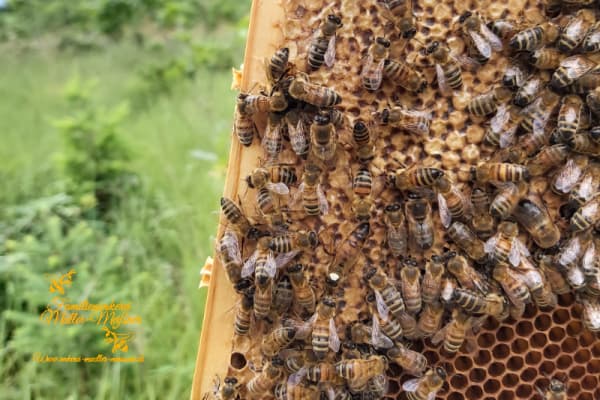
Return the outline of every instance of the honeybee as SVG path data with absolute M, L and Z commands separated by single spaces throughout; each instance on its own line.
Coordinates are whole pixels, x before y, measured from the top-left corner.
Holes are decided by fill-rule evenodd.
M 582 175 L 587 163 L 587 157 L 583 156 L 570 157 L 563 166 L 562 166 L 554 177 L 552 183 L 552 191 L 559 195 L 568 194 L 573 188 Z
M 442 176 L 436 181 L 434 185 L 438 193 L 437 197 L 440 219 L 444 227 L 448 228 L 453 219 L 460 219 L 465 217 L 468 207 L 468 201 L 460 189 L 454 185 L 450 179 L 444 176 Z
M 405 212 L 408 225 L 408 234 L 412 241 L 411 242 L 415 247 L 421 250 L 425 250 L 431 248 L 434 242 L 433 221 L 432 218 L 432 211 L 430 202 L 419 194 L 415 193 L 409 193 L 405 205 Z
M 249 380 L 246 386 L 248 394 L 252 396 L 258 396 L 263 395 L 271 390 L 280 379 L 283 372 L 283 360 L 277 356 L 274 356 L 267 364 L 262 370 L 262 371 Z
M 583 306 L 583 314 L 582 319 L 584 324 L 586 328 L 592 332 L 596 332 L 600 331 L 600 304 L 597 300 L 595 301 L 587 299 L 582 302 Z
M 304 273 L 304 265 L 298 263 L 290 266 L 287 270 L 293 290 L 293 302 L 295 310 L 299 313 L 304 312 L 311 315 L 315 312 L 316 299 L 314 291 L 310 285 Z
M 565 58 L 553 74 L 550 83 L 553 88 L 558 89 L 563 88 L 573 83 L 597 66 L 596 63 L 582 55 L 575 55 L 570 57 Z
M 600 195 L 596 195 L 576 211 L 573 215 L 570 220 L 570 228 L 572 232 L 580 232 L 584 231 L 597 224 L 600 220 Z
M 508 101 L 512 96 L 512 92 L 505 87 L 499 86 L 486 93 L 473 97 L 467 106 L 467 109 L 470 114 L 477 116 L 485 116 L 496 112 L 500 104 Z
M 600 185 L 600 167 L 596 164 L 588 165 L 588 166 L 579 180 L 569 193 L 569 199 L 568 206 L 574 211 L 578 209 L 593 197 L 597 192 L 598 188 Z
M 435 64 L 436 74 L 439 89 L 444 95 L 448 95 L 453 90 L 460 90 L 463 84 L 462 77 L 462 70 L 461 65 L 458 60 L 451 55 L 448 46 L 437 41 L 434 41 L 426 50 L 426 54 L 430 55 Z
M 460 222 L 456 221 L 451 225 L 447 231 L 448 235 L 452 241 L 472 259 L 480 263 L 486 260 L 486 255 L 483 242 L 472 232 L 468 226 Z
M 581 46 L 581 51 L 584 53 L 594 53 L 600 51 L 600 21 L 598 21 L 588 30 Z
M 423 377 L 409 380 L 405 382 L 402 386 L 408 400 L 433 400 L 438 391 L 441 389 L 447 377 L 446 371 L 441 367 L 436 367 L 427 371 Z
M 252 116 L 242 113 L 238 104 L 235 109 L 234 122 L 233 130 L 242 145 L 248 147 L 252 144 L 253 139 L 256 132 L 256 127 Z
M 341 361 L 335 364 L 335 369 L 337 374 L 347 380 L 348 385 L 351 390 L 354 388 L 361 388 L 365 387 L 369 380 L 379 375 L 385 374 L 388 365 L 387 360 L 384 356 L 372 355 L 365 359 L 354 359 Z
M 503 263 L 497 263 L 493 271 L 493 276 L 497 283 L 498 281 L 514 307 L 511 310 L 511 314 L 513 318 L 517 319 L 521 317 L 525 309 L 526 304 L 532 300 L 528 288 L 518 275 L 511 270 L 507 264 Z
M 473 206 L 473 215 L 471 219 L 471 226 L 476 234 L 482 239 L 486 239 L 492 236 L 495 232 L 495 223 L 494 219 L 490 213 L 490 200 L 487 191 L 480 186 L 475 186 L 472 190 L 470 199 Z
M 309 144 L 306 124 L 301 114 L 296 110 L 290 110 L 285 114 L 285 119 L 287 126 L 287 131 L 289 136 L 292 149 L 297 156 L 306 160 L 309 150 Z
M 459 21 L 461 25 L 461 31 L 464 39 L 468 46 L 469 54 L 481 64 L 485 64 L 490 58 L 493 51 L 501 51 L 503 47 L 502 41 L 488 28 L 480 16 L 470 11 L 466 11 L 460 16 Z
M 337 147 L 337 137 L 335 126 L 331 123 L 329 115 L 326 113 L 323 113 L 315 115 L 313 123 L 310 128 L 311 144 L 311 154 L 315 156 L 318 159 L 325 162 L 329 161 L 334 157 Z
M 549 248 L 555 245 L 560 239 L 560 232 L 550 217 L 546 208 L 541 202 L 541 198 L 534 201 L 528 198 L 524 198 L 519 201 L 512 214 L 515 218 L 525 229 L 529 233 L 536 244 L 542 248 Z
M 537 390 L 543 398 L 545 400 L 567 400 L 567 389 L 564 383 L 557 379 L 551 379 L 549 385 L 546 390 L 547 391 L 542 391 L 539 387 L 535 386 Z
M 465 313 L 459 309 L 454 309 L 452 312 L 452 319 L 440 330 L 434 334 L 431 340 L 435 346 L 443 340 L 443 348 L 447 353 L 452 354 L 458 352 L 465 340 L 468 334 L 472 332 L 473 328 L 477 327 L 483 323 L 485 317 L 483 317 L 476 319 Z
M 275 386 L 273 390 L 273 394 L 276 400 L 305 400 L 316 399 L 319 395 L 317 390 L 315 387 L 296 384 L 290 384 L 286 382 L 280 382 Z
M 533 102 L 539 95 L 544 83 L 541 78 L 537 77 L 533 77 L 529 79 L 521 86 L 519 88 L 515 94 L 513 101 L 514 104 L 519 107 L 524 107 Z
M 544 22 L 542 24 L 522 30 L 514 35 L 509 42 L 509 46 L 514 50 L 519 51 L 532 51 L 555 42 L 558 38 L 560 34 L 560 27 L 551 22 Z
M 509 40 L 517 31 L 519 29 L 519 25 L 513 21 L 506 19 L 495 19 L 487 23 L 487 27 L 498 37 L 503 41 Z
M 340 347 L 340 342 L 334 320 L 336 304 L 334 300 L 326 296 L 317 307 L 317 310 L 309 322 L 312 326 L 312 338 L 311 336 L 312 349 L 317 359 L 323 359 L 327 354 L 329 349 L 337 353 Z
M 383 75 L 385 79 L 397 86 L 399 86 L 410 92 L 421 93 L 427 88 L 427 81 L 420 72 L 413 67 L 403 62 L 390 59 L 386 59 L 384 62 Z
M 590 240 L 583 255 L 581 259 L 581 267 L 586 277 L 592 280 L 600 274 L 600 264 L 596 256 L 596 243 L 597 241 L 595 237 L 593 240 Z
M 544 146 L 537 155 L 536 155 L 528 161 L 527 166 L 531 176 L 541 176 L 547 173 L 551 169 L 565 162 L 570 152 L 568 146 L 564 144 L 557 144 L 550 146 Z
M 444 311 L 444 307 L 441 303 L 436 301 L 432 303 L 424 305 L 423 310 L 420 315 L 417 326 L 419 333 L 421 337 L 429 337 L 436 333 L 440 328 Z
M 275 163 L 281 151 L 282 151 L 283 143 L 282 131 L 286 125 L 282 124 L 281 118 L 278 114 L 270 113 L 268 118 L 268 122 L 262 140 L 262 145 L 270 163 Z
M 371 218 L 371 214 L 374 206 L 373 202 L 369 196 L 365 197 L 355 196 L 355 197 L 352 203 L 352 210 L 355 217 L 359 221 L 367 221 Z
M 484 139 L 485 143 L 492 146 L 498 146 L 501 148 L 506 148 L 515 141 L 515 134 L 522 118 L 518 110 L 514 107 L 504 104 L 500 104 L 497 109 L 496 114 L 490 120 L 490 125 L 485 134 Z
M 273 357 L 279 353 L 282 349 L 290 345 L 295 338 L 296 338 L 297 328 L 290 326 L 282 326 L 275 329 L 263 338 L 261 345 L 261 353 L 268 357 Z
M 381 330 L 378 317 L 374 315 L 373 318 L 373 324 L 371 328 L 361 323 L 357 323 L 353 324 L 350 330 L 350 336 L 353 343 L 358 344 L 366 344 L 378 348 L 389 348 L 393 346 L 392 340 L 385 335 Z
M 247 176 L 245 180 L 249 188 L 260 189 L 266 186 L 270 190 L 278 194 L 288 194 L 289 192 L 287 185 L 292 185 L 297 181 L 297 177 L 293 167 L 285 166 L 271 166 L 267 168 L 255 168 L 252 173 Z
M 490 214 L 495 217 L 502 220 L 508 219 L 518 202 L 524 195 L 528 187 L 524 184 L 515 184 L 511 182 L 508 182 L 503 184 L 499 185 L 499 190 L 490 206 Z
M 558 114 L 557 129 L 558 136 L 563 142 L 567 141 L 571 138 L 585 125 L 583 111 L 584 102 L 578 95 L 567 95 L 562 100 L 562 104 Z
M 290 281 L 289 277 L 284 275 L 279 280 L 276 284 L 274 289 L 273 302 L 273 307 L 278 316 L 288 312 L 293 300 L 293 288 Z
M 422 304 L 421 293 L 420 271 L 415 262 L 411 259 L 412 263 L 407 262 L 400 272 L 401 280 L 401 291 L 405 306 L 407 312 L 414 315 L 418 313 L 421 309 Z
M 388 56 L 390 45 L 390 41 L 382 37 L 377 37 L 374 43 L 369 47 L 367 59 L 362 69 L 361 76 L 363 87 L 371 91 L 379 90 L 383 76 L 383 70 L 385 61 Z
M 574 235 L 562 245 L 559 252 L 555 255 L 554 264 L 562 271 L 567 271 L 571 266 L 576 266 L 583 255 L 589 241 L 588 236 Z
M 254 297 L 254 290 L 243 292 L 240 304 L 235 315 L 234 322 L 234 333 L 238 336 L 246 336 L 249 332 L 252 319 L 252 315 L 254 302 L 253 295 Z
M 438 179 L 444 175 L 444 171 L 437 168 L 427 167 L 419 167 L 415 165 L 408 168 L 402 168 L 392 173 L 389 173 L 387 177 L 388 182 L 400 190 L 411 190 L 434 185 Z
M 517 64 L 509 64 L 505 70 L 504 74 L 502 78 L 502 85 L 507 88 L 514 92 L 523 86 L 527 81 L 527 77 L 525 72 L 521 66 Z
M 544 129 L 550 117 L 555 109 L 560 97 L 550 90 L 543 90 L 535 101 L 525 108 L 522 111 L 523 118 L 519 126 L 524 132 L 532 132 L 536 135 L 529 140 L 534 145 L 539 144 L 540 139 L 544 139 Z M 521 144 L 522 147 L 527 148 L 524 144 Z M 540 147 L 539 146 L 534 148 L 536 149 Z
M 335 257 L 328 270 L 328 277 L 336 282 L 355 264 L 363 246 L 370 232 L 370 226 L 369 222 L 362 222 L 354 229 L 346 239 L 336 249 Z
M 476 167 L 472 167 L 471 172 L 473 179 L 480 183 L 493 182 L 516 182 L 529 179 L 530 175 L 526 166 L 518 164 L 491 162 L 484 162 Z
M 241 276 L 242 260 L 238 238 L 236 233 L 229 229 L 226 229 L 217 245 L 216 252 L 226 272 L 230 282 L 234 285 L 241 280 Z
M 406 254 L 408 239 L 403 209 L 399 203 L 394 203 L 385 207 L 384 211 L 385 213 L 385 220 L 387 231 L 387 243 L 391 253 L 396 257 Z
M 365 277 L 369 285 L 374 292 L 375 296 L 377 310 L 380 316 L 385 320 L 387 320 L 390 313 L 400 321 L 402 314 L 405 310 L 405 305 L 399 290 L 391 283 L 386 275 L 374 268 L 373 268 L 366 272 Z
M 357 156 L 358 160 L 362 163 L 367 163 L 373 159 L 375 155 L 374 153 L 375 147 L 371 135 L 370 130 L 365 122 L 361 120 L 357 120 L 353 127 L 353 139 L 357 147 Z
M 588 31 L 596 21 L 594 12 L 591 10 L 582 9 L 577 12 L 568 22 L 566 26 L 563 28 L 556 47 L 561 51 L 565 53 L 571 52 L 582 43 Z
M 396 28 L 400 31 L 402 38 L 407 39 L 413 38 L 417 32 L 415 20 L 412 8 L 412 0 L 383 0 L 383 5 L 386 6 L 382 15 L 386 17 L 393 22 Z
M 227 220 L 233 228 L 245 237 L 252 240 L 256 240 L 265 234 L 252 225 L 248 219 L 243 214 L 241 210 L 230 198 L 222 197 L 220 201 L 222 211 Z
M 367 384 L 366 390 L 363 391 L 363 398 L 378 399 L 383 398 L 387 392 L 389 382 L 387 376 L 384 374 L 379 374 L 370 379 Z
M 314 249 L 319 243 L 316 232 L 299 230 L 299 231 L 278 236 L 276 236 L 270 239 L 268 246 L 270 250 L 276 253 L 288 253 L 299 250 L 303 250 Z
M 225 377 L 223 381 L 223 385 L 222 386 L 218 375 L 217 375 L 214 381 L 214 385 L 212 393 L 213 398 L 220 400 L 231 400 L 235 399 L 239 396 L 239 392 L 241 385 L 236 377 L 230 376 Z M 205 393 L 202 399 L 207 400 L 210 398 L 210 393 Z
M 467 289 L 475 291 L 476 290 L 484 293 L 488 291 L 489 287 L 484 277 L 477 272 L 468 261 L 466 258 L 461 255 L 455 254 L 448 260 L 446 267 L 447 271 L 451 273 L 457 279 L 461 286 Z
M 459 306 L 468 312 L 478 314 L 483 314 L 491 316 L 501 320 L 505 317 L 508 309 L 506 299 L 500 295 L 493 292 L 483 296 L 462 288 L 455 288 L 453 292 L 453 301 Z
M 290 82 L 289 92 L 290 96 L 298 100 L 300 100 L 317 107 L 324 108 L 331 107 L 342 102 L 342 99 L 340 95 L 332 89 L 326 87 L 311 83 L 307 75 L 303 74 L 299 74 Z
M 333 364 L 327 362 L 322 362 L 311 366 L 307 368 L 306 373 L 307 380 L 310 382 L 319 383 L 327 383 L 338 384 L 344 381 L 337 375 L 335 367 Z
M 553 293 L 558 294 L 564 294 L 570 292 L 570 287 L 568 283 L 565 279 L 561 272 L 557 269 L 552 257 L 551 255 L 540 254 L 537 258 L 538 264 L 540 269 L 546 277 L 551 287 Z
M 484 248 L 486 252 L 490 255 L 491 260 L 497 265 L 507 263 L 515 267 L 520 265 L 522 256 L 527 257 L 531 256 L 526 246 L 522 243 L 518 237 L 518 228 L 515 223 L 504 221 L 499 224 L 497 234 L 486 241 Z
M 558 49 L 545 47 L 540 49 L 535 50 L 530 56 L 528 61 L 536 68 L 542 70 L 553 70 L 559 67 L 561 62 L 565 57 Z
M 531 294 L 531 296 L 539 308 L 554 308 L 557 304 L 557 298 L 548 279 L 546 277 L 544 271 L 536 267 L 536 265 L 526 258 L 523 258 L 518 270 L 515 271 L 528 288 Z
M 389 125 L 393 127 L 401 129 L 413 134 L 420 135 L 426 135 L 429 133 L 429 129 L 432 116 L 430 112 L 417 110 L 409 110 L 399 106 L 397 106 L 390 109 L 385 109 L 380 113 L 381 121 L 384 125 Z
M 441 290 L 442 277 L 445 271 L 444 263 L 442 257 L 438 255 L 432 255 L 431 259 L 426 262 L 425 267 L 425 271 L 421 285 L 422 300 L 424 304 L 429 304 L 438 300 L 440 296 Z
M 274 84 L 280 80 L 284 75 L 287 71 L 288 64 L 289 58 L 289 48 L 285 47 L 277 50 L 266 64 L 266 73 L 268 81 L 272 84 Z
M 266 186 L 261 188 L 257 192 L 257 202 L 258 208 L 263 216 L 268 220 L 271 225 L 275 225 L 282 228 L 286 227 L 283 214 L 278 204 L 271 191 Z M 286 192 L 288 189 L 284 184 Z
M 343 26 L 340 16 L 329 14 L 323 22 L 310 44 L 308 51 L 308 65 L 310 70 L 317 70 L 325 63 L 327 67 L 332 67 L 335 61 L 335 55 L 336 51 L 335 47 L 336 37 L 336 31 Z
M 411 350 L 399 343 L 395 346 L 387 350 L 386 354 L 390 361 L 394 362 L 402 367 L 403 371 L 411 375 L 418 377 L 423 376 L 428 364 L 427 358 L 422 354 L 416 351 Z
M 595 156 L 600 156 L 600 143 L 595 142 L 588 134 L 577 133 L 570 138 L 568 142 L 569 147 L 575 152 L 588 155 Z
M 588 92 L 594 92 L 600 85 L 600 74 L 598 68 L 594 68 L 576 80 L 568 87 L 570 92 L 580 94 L 588 94 Z M 595 108 L 592 106 L 590 106 L 595 113 L 597 113 Z
M 306 214 L 310 216 L 319 214 L 326 215 L 329 209 L 327 200 L 319 182 L 321 170 L 317 165 L 310 163 L 306 163 L 303 176 L 303 180 L 298 189 L 298 192 L 302 199 L 303 208 Z

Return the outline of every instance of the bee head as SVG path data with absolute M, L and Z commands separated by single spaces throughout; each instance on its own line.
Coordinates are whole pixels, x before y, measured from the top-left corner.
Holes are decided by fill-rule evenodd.
M 363 120 L 357 120 L 354 125 L 353 130 L 354 132 L 366 130 L 367 128 Z
M 426 54 L 431 54 L 437 50 L 439 46 L 439 42 L 438 41 L 434 41 L 433 43 L 426 48 Z
M 417 31 L 415 27 L 413 25 L 412 27 L 406 30 L 402 33 L 402 37 L 405 39 L 411 39 L 416 35 Z
M 243 292 L 250 288 L 252 284 L 251 280 L 247 278 L 244 278 L 239 280 L 239 281 L 235 283 L 234 288 L 236 292 Z
M 330 117 L 328 113 L 322 113 L 315 115 L 314 120 L 315 123 L 319 125 L 325 125 L 329 123 L 330 121 Z
M 343 26 L 342 22 L 340 17 L 334 14 L 329 14 L 327 18 L 327 20 L 335 24 L 338 28 Z
M 235 377 L 229 377 L 229 376 L 225 378 L 224 381 L 225 384 L 236 385 L 238 383 L 238 379 Z
M 565 389 L 564 383 L 557 379 L 551 379 L 549 387 L 550 391 L 557 393 L 560 393 L 564 391 Z
M 375 301 L 375 296 L 373 292 L 372 292 L 368 294 L 365 299 L 367 302 L 368 303 L 374 303 Z
M 292 265 L 287 269 L 289 273 L 297 273 L 303 270 L 303 265 L 299 263 Z
M 255 187 L 254 183 L 253 182 L 252 177 L 253 176 L 250 175 L 246 176 L 245 180 L 248 187 L 254 189 Z
M 436 367 L 435 371 L 438 376 L 443 379 L 445 379 L 447 378 L 447 374 L 444 368 L 440 367 Z
M 246 93 L 239 93 L 237 97 L 237 99 L 242 101 L 246 99 L 248 96 L 248 94 Z
M 391 204 L 386 206 L 385 208 L 385 212 L 390 213 L 399 211 L 401 207 L 399 203 L 393 203 Z
M 281 49 L 281 51 L 286 57 L 289 56 L 289 48 L 285 47 Z
M 364 275 L 364 279 L 367 281 L 368 281 L 376 275 L 377 271 L 377 269 L 373 267 L 372 267 L 368 269 Z
M 459 23 L 464 23 L 467 19 L 473 15 L 471 11 L 465 11 L 459 18 Z
M 380 114 L 380 117 L 383 124 L 387 124 L 389 123 L 390 111 L 388 108 L 384 108 Z
M 377 37 L 376 39 L 376 43 L 384 47 L 385 48 L 389 48 L 391 45 L 390 41 L 388 39 L 381 37 Z
M 332 272 L 326 275 L 326 285 L 331 288 L 333 288 L 337 287 L 341 278 L 339 274 L 334 272 Z
M 315 231 L 310 231 L 308 235 L 308 240 L 311 247 L 314 248 L 318 245 L 318 237 Z
M 329 297 L 325 297 L 322 302 L 325 306 L 332 308 L 336 307 L 336 303 L 333 299 Z
M 284 366 L 284 362 L 282 358 L 280 356 L 276 355 L 271 360 L 271 364 L 274 366 L 278 367 L 282 367 Z

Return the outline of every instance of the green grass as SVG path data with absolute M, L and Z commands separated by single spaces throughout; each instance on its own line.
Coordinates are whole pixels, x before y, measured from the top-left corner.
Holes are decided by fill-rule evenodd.
M 147 107 L 134 108 L 122 126 L 123 136 L 134 151 L 133 169 L 145 184 L 141 195 L 126 200 L 112 233 L 120 237 L 135 238 L 141 245 L 135 258 L 136 265 L 126 265 L 131 280 L 115 284 L 115 301 L 120 295 L 131 300 L 133 310 L 142 315 L 144 335 L 140 345 L 145 358 L 145 364 L 124 365 L 104 365 L 91 377 L 75 377 L 67 382 L 48 382 L 48 369 L 72 367 L 58 364 L 39 365 L 29 361 L 14 375 L 0 384 L 0 399 L 110 399 L 129 398 L 152 399 L 181 399 L 189 396 L 203 312 L 205 292 L 198 289 L 199 269 L 212 250 L 213 235 L 217 225 L 218 199 L 222 191 L 229 145 L 234 95 L 230 90 L 230 72 L 201 70 L 194 81 L 187 81 L 172 89 L 171 93 L 152 100 Z M 70 113 L 62 95 L 65 85 L 74 75 L 86 80 L 92 78 L 98 82 L 92 97 L 99 107 L 111 107 L 131 98 L 137 68 L 162 57 L 164 53 L 140 49 L 131 44 L 116 44 L 101 52 L 75 55 L 50 51 L 38 51 L 22 54 L 7 49 L 0 67 L 0 135 L 2 142 L 0 149 L 0 208 L 60 191 L 62 177 L 56 159 L 62 150 L 62 139 L 52 121 Z M 0 351 L 0 376 L 8 372 L 2 369 L 2 355 Z M 156 243 L 160 243 L 159 248 L 148 248 Z

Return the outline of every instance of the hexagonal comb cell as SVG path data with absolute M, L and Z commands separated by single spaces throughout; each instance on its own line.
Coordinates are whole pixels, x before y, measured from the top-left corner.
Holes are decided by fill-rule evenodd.
M 287 21 L 275 25 L 282 33 L 292 61 L 287 73 L 295 83 L 307 79 L 322 90 L 321 86 L 333 88 L 341 97 L 340 103 L 332 95 L 328 99 L 343 116 L 334 135 L 338 138 L 332 162 L 317 150 L 317 125 L 329 125 L 335 113 L 329 108 L 318 109 L 314 100 L 285 86 L 291 81 L 270 81 L 264 93 L 291 92 L 290 104 L 307 115 L 305 136 L 311 141 L 311 153 L 306 160 L 295 155 L 291 137 L 299 125 L 287 124 L 277 163 L 296 167 L 299 182 L 308 162 L 316 163 L 320 173 L 318 190 L 322 190 L 330 212 L 306 217 L 301 205 L 286 203 L 287 197 L 276 198 L 283 204 L 285 223 L 270 231 L 272 234 L 310 229 L 318 234 L 319 245 L 311 252 L 303 251 L 297 258 L 306 264 L 306 280 L 313 289 L 317 305 L 327 296 L 337 300 L 334 320 L 342 343 L 354 340 L 350 329 L 357 322 L 373 330 L 373 313 L 380 313 L 382 292 L 370 278 L 372 268 L 386 274 L 392 287 L 404 296 L 405 314 L 387 304 L 389 315 L 402 320 L 405 332 L 416 324 L 426 338 L 404 338 L 396 343 L 422 354 L 430 367 L 443 366 L 449 376 L 437 394 L 436 400 L 539 398 L 538 389 L 546 390 L 554 379 L 564 382 L 570 399 L 600 399 L 600 343 L 598 333 L 589 332 L 583 300 L 593 295 L 593 288 L 540 299 L 544 288 L 535 288 L 535 273 L 543 273 L 557 292 L 585 272 L 576 270 L 578 260 L 563 260 L 563 251 L 583 221 L 563 217 L 579 200 L 560 192 L 565 185 L 560 179 L 572 172 L 553 167 L 578 168 L 581 175 L 598 166 L 599 144 L 592 133 L 584 138 L 578 131 L 553 133 L 559 112 L 567 101 L 560 95 L 552 111 L 542 117 L 538 104 L 552 100 L 552 71 L 538 72 L 529 65 L 534 57 L 529 52 L 511 53 L 508 47 L 528 44 L 506 40 L 504 50 L 492 51 L 490 60 L 478 65 L 477 42 L 482 34 L 461 34 L 466 20 L 487 33 L 483 24 L 470 18 L 481 17 L 485 23 L 502 19 L 533 27 L 546 19 L 543 5 L 547 2 L 534 0 L 459 2 L 454 0 L 373 0 L 365 3 L 345 0 L 282 0 Z M 456 289 L 445 301 L 438 321 L 426 313 L 435 307 L 409 299 L 407 271 L 413 261 L 422 283 L 427 264 L 439 255 L 445 264 L 444 284 L 462 286 L 480 301 L 490 299 L 481 293 L 504 293 L 510 289 L 509 275 L 521 276 L 519 288 L 532 292 L 523 305 L 518 294 L 511 293 L 496 314 L 509 315 L 501 320 L 489 317 L 470 330 L 465 341 L 451 354 L 436 334 L 454 318 L 453 309 L 459 309 L 459 295 Z M 506 118 L 524 119 L 528 112 L 534 112 L 530 126 L 524 123 L 513 134 L 494 139 L 489 132 L 499 107 L 470 103 L 477 96 L 502 87 L 509 64 L 523 67 L 527 76 L 541 78 L 544 90 L 529 100 L 533 104 Z M 524 191 L 501 219 L 494 207 L 491 232 L 476 231 L 475 220 L 491 209 L 488 203 L 478 210 L 469 207 L 470 216 L 445 216 L 457 212 L 445 197 L 446 179 L 453 188 L 470 197 L 483 187 L 483 193 L 492 199 L 508 190 Z M 372 345 L 373 338 L 369 333 L 353 351 L 335 353 L 326 349 L 323 357 L 313 350 L 320 345 L 319 340 L 293 340 L 289 347 L 310 354 L 305 358 L 308 365 L 337 362 L 386 354 L 386 350 Z M 417 72 L 427 81 L 427 88 L 412 90 L 398 76 L 394 80 L 385 75 L 378 90 L 368 90 L 369 79 L 379 80 L 379 71 L 368 77 L 367 61 L 373 61 L 374 51 L 382 51 L 386 55 L 375 65 L 388 66 L 394 60 Z M 462 86 L 446 94 L 438 89 L 437 69 L 429 53 L 447 42 L 451 57 L 475 68 L 462 68 Z M 229 373 L 246 382 L 265 369 L 269 361 L 261 352 L 258 333 L 249 345 L 233 353 Z M 337 26 L 335 62 L 332 66 L 326 60 L 331 54 L 314 46 L 328 48 L 328 43 L 313 44 L 309 62 L 307 52 L 325 20 L 340 14 L 343 24 Z M 413 39 L 403 37 L 385 5 L 410 3 L 417 21 Z M 404 398 L 402 385 L 415 377 L 396 362 L 390 362 L 385 371 L 388 379 L 386 398 Z M 399 203 L 403 220 L 401 229 L 408 229 L 407 243 L 390 244 L 388 205 Z M 364 150 L 368 160 L 358 158 L 360 145 L 353 135 L 359 119 L 373 132 Z M 551 155 L 550 167 L 536 165 L 539 150 L 556 143 L 568 153 Z M 358 191 L 355 176 L 364 165 L 371 172 L 372 185 L 367 196 Z M 550 221 L 544 238 L 523 213 L 535 212 Z M 353 229 L 363 220 L 369 220 L 369 236 L 359 244 Z M 564 7 L 554 22 L 564 27 L 579 11 Z M 443 171 L 443 176 L 429 171 L 415 177 L 402 175 L 415 165 Z M 273 133 L 272 120 L 253 118 L 262 136 Z M 261 321 L 261 333 L 268 333 L 280 322 L 271 315 Z M 447 266 L 462 257 L 472 269 L 465 274 Z M 580 235 L 581 244 L 592 238 L 596 248 L 598 226 Z M 397 122 L 401 118 L 424 118 L 426 128 Z M 523 164 L 523 169 L 503 170 L 505 164 L 489 166 L 487 161 Z M 244 194 L 244 209 L 256 208 L 252 190 Z M 361 216 L 356 200 L 365 200 L 364 195 L 373 205 Z M 295 314 L 289 311 L 284 317 L 309 322 L 311 313 Z M 341 252 L 358 248 L 355 262 L 345 260 Z M 417 229 L 411 209 L 427 214 Z M 253 240 L 244 241 L 243 256 L 254 254 Z M 273 225 L 262 214 L 257 215 L 258 226 Z M 326 377 L 350 389 L 341 376 Z M 504 243 L 500 238 L 509 235 L 512 225 L 519 229 Z M 464 301 L 460 307 L 473 312 L 473 302 Z M 274 280 L 287 273 L 285 267 L 276 269 Z M 374 291 L 380 290 L 370 304 L 364 300 Z M 262 166 L 272 166 L 269 157 L 261 158 Z M 463 236 L 477 237 L 471 247 Z M 519 241 L 529 249 L 529 255 L 516 244 Z M 527 188 L 519 189 L 519 180 L 527 181 Z M 250 148 L 263 155 L 256 142 Z M 520 250 L 518 257 L 510 250 L 516 245 Z M 331 267 L 339 279 L 332 283 Z M 282 117 L 285 112 L 273 112 L 271 117 Z M 535 148 L 517 146 L 522 141 Z M 508 111 L 518 102 L 506 103 Z M 556 228 L 561 240 L 553 239 Z M 301 192 L 292 184 L 291 193 Z M 492 140 L 511 142 L 505 145 Z

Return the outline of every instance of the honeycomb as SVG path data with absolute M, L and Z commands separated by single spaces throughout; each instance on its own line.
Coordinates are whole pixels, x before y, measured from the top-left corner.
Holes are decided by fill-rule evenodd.
M 465 110 L 472 97 L 487 92 L 499 83 L 511 57 L 509 52 L 494 53 L 490 61 L 472 71 L 462 69 L 463 89 L 452 96 L 442 96 L 435 83 L 435 69 L 422 50 L 434 40 L 445 41 L 454 55 L 466 53 L 466 45 L 458 31 L 457 18 L 466 11 L 479 11 L 487 22 L 500 18 L 518 21 L 527 27 L 545 21 L 542 1 L 526 0 L 490 1 L 412 0 L 418 30 L 414 39 L 407 41 L 400 38 L 397 31 L 381 13 L 381 6 L 377 1 L 359 2 L 344 0 L 280 0 L 285 18 L 271 27 L 263 20 L 265 30 L 272 29 L 282 32 L 283 40 L 275 46 L 290 48 L 290 60 L 298 70 L 306 70 L 307 48 L 326 14 L 342 15 L 343 25 L 337 32 L 336 59 L 332 68 L 323 67 L 310 73 L 310 81 L 333 88 L 344 99 L 336 108 L 347 118 L 345 127 L 337 131 L 340 150 L 333 165 L 322 171 L 321 183 L 330 207 L 328 214 L 317 217 L 298 216 L 290 211 L 287 230 L 294 231 L 309 229 L 319 233 L 320 245 L 312 252 L 304 252 L 300 258 L 308 267 L 307 275 L 318 300 L 328 293 L 338 299 L 335 321 L 341 340 L 348 341 L 347 330 L 355 321 L 370 321 L 370 312 L 364 301 L 368 291 L 362 278 L 368 266 L 380 266 L 391 278 L 400 279 L 396 261 L 385 244 L 386 230 L 383 210 L 386 205 L 404 200 L 400 192 L 386 185 L 384 177 L 391 171 L 414 164 L 442 169 L 460 190 L 470 191 L 471 168 L 496 156 L 497 149 L 482 142 L 490 118 L 475 117 Z M 428 339 L 410 341 L 410 348 L 425 355 L 430 366 L 443 366 L 449 375 L 436 399 L 497 399 L 540 398 L 537 388 L 545 390 L 553 378 L 565 381 L 568 399 L 600 399 L 600 336 L 585 329 L 582 319 L 582 308 L 574 293 L 560 294 L 556 308 L 541 310 L 530 302 L 521 317 L 515 320 L 511 317 L 501 322 L 491 317 L 462 346 L 458 353 L 451 355 Z M 428 135 L 420 136 L 387 126 L 374 126 L 376 154 L 369 167 L 374 177 L 372 198 L 374 205 L 370 218 L 370 232 L 358 260 L 334 291 L 326 286 L 327 267 L 331 262 L 336 249 L 359 224 L 350 205 L 353 199 L 352 178 L 360 166 L 352 144 L 352 123 L 357 120 L 372 121 L 385 108 L 396 104 L 407 108 L 431 112 L 431 123 Z M 369 48 L 377 36 L 388 38 L 391 43 L 389 58 L 405 61 L 421 72 L 430 86 L 421 94 L 410 93 L 384 80 L 381 87 L 373 93 L 362 87 L 360 75 Z M 245 384 L 266 364 L 259 345 L 263 337 L 279 324 L 276 320 L 258 324 L 259 333 L 248 338 L 235 338 L 231 344 L 228 375 Z M 552 219 L 563 233 L 567 231 L 569 223 L 560 217 L 559 207 L 565 200 L 550 190 L 547 175 L 529 180 L 529 191 L 540 193 Z M 432 256 L 449 250 L 460 251 L 448 238 L 434 208 L 434 246 L 424 251 L 418 251 L 411 247 L 408 255 L 421 266 Z M 404 398 L 402 384 L 413 377 L 392 362 L 387 370 L 389 381 L 385 398 Z M 256 192 L 242 188 L 236 191 L 244 211 L 252 220 L 261 221 L 256 205 Z M 286 142 L 277 161 L 283 164 L 296 165 L 300 180 L 304 164 Z M 265 163 L 259 141 L 256 137 L 252 146 L 237 151 L 250 151 L 257 155 L 255 164 L 239 173 L 239 181 L 255 167 Z M 264 133 L 267 125 L 266 114 L 254 118 L 259 132 Z M 245 259 L 254 251 L 256 244 L 246 242 L 242 253 Z M 522 228 L 520 238 L 532 249 L 535 245 Z M 254 77 L 248 89 L 265 83 L 263 77 Z M 340 357 L 330 353 L 325 360 L 335 363 Z M 239 398 L 250 398 L 242 384 Z M 447 323 L 451 317 L 447 311 L 442 322 Z M 254 7 L 261 7 L 261 1 L 255 1 Z M 260 398 L 272 398 L 267 393 Z

